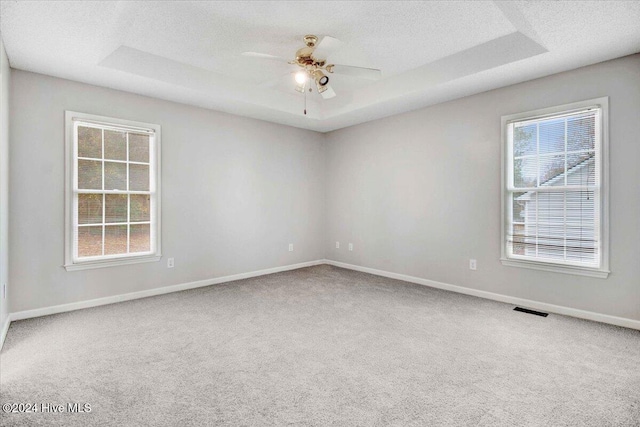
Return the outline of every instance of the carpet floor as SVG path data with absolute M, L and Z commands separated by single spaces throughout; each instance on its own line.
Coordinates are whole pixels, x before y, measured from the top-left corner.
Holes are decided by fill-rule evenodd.
M 512 310 L 510 305 L 324 265 L 186 291 L 12 323 L 0 359 L 1 403 L 44 404 L 49 413 L 0 413 L 0 426 L 54 425 L 67 426 L 505 426 L 640 426 L 640 331 L 550 314 L 545 318 Z M 90 412 L 69 413 L 68 403 L 90 404 Z M 50 412 L 54 405 L 64 405 L 64 413 Z

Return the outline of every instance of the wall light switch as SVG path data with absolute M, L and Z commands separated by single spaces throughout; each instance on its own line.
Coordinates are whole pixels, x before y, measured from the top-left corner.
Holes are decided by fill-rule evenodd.
M 174 258 L 168 258 L 167 263 L 167 268 L 173 268 L 174 266 Z
M 351 243 L 348 244 L 348 249 L 349 251 L 353 251 L 353 244 Z
M 292 251 L 295 249 L 293 247 L 293 243 L 290 243 L 289 245 L 289 249 L 287 250 Z

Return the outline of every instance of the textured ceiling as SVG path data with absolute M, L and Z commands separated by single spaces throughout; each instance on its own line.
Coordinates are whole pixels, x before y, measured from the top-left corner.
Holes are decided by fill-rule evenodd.
M 319 131 L 327 131 L 633 53 L 640 52 L 640 2 L 520 2 L 465 1 L 445 2 L 291 2 L 89 1 L 1 1 L 0 30 L 12 67 Z M 330 35 L 344 42 L 343 48 L 329 56 L 329 62 L 382 69 L 383 79 L 373 81 L 335 74 L 330 81 L 338 96 L 324 101 L 316 92 L 307 96 L 308 116 L 303 115 L 304 95 L 295 92 L 289 64 L 240 56 L 245 51 L 261 52 L 292 59 L 305 34 Z

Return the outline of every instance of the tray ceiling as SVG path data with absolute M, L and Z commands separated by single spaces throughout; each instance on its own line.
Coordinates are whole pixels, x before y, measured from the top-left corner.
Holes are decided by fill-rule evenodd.
M 640 51 L 640 2 L 503 2 L 479 1 L 435 2 L 286 2 L 97 1 L 2 1 L 0 12 L 1 30 L 11 67 L 323 132 L 340 128 L 515 83 L 631 54 Z M 329 56 L 329 62 L 382 69 L 383 79 L 374 81 L 333 74 L 330 82 L 338 96 L 324 101 L 316 92 L 307 95 L 307 117 L 303 114 L 304 96 L 294 90 L 293 65 L 241 56 L 242 51 L 262 52 L 292 59 L 305 34 L 330 35 L 344 42 L 343 48 Z

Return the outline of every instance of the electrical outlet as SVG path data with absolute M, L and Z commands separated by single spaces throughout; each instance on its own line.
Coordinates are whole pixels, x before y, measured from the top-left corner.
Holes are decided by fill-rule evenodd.
M 168 258 L 167 263 L 167 268 L 173 268 L 174 266 L 174 258 Z
M 336 241 L 335 248 L 338 249 L 340 248 L 340 242 Z
M 475 259 L 470 259 L 469 262 L 469 268 L 472 270 L 476 270 L 477 268 L 477 260 Z
M 294 250 L 293 243 L 290 243 L 289 245 L 289 249 L 288 249 L 290 252 Z
M 2 291 L 3 299 L 6 299 L 7 295 L 7 286 L 5 282 L 2 286 Z
M 349 243 L 348 245 L 348 249 L 349 251 L 353 251 L 353 243 Z

